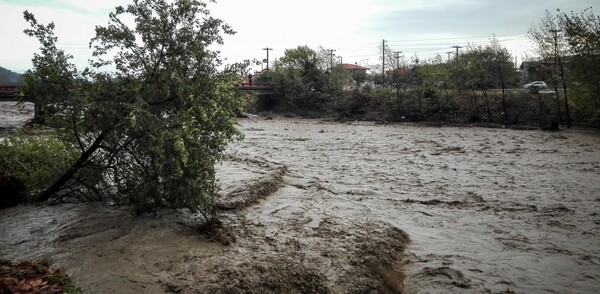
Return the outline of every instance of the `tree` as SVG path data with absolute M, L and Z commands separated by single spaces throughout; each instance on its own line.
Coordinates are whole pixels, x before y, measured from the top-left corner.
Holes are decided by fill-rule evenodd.
M 470 44 L 467 48 L 467 52 L 461 56 L 462 62 L 465 66 L 465 73 L 467 77 L 467 84 L 475 97 L 475 90 L 481 91 L 483 95 L 488 121 L 494 121 L 493 113 L 490 104 L 488 93 L 489 89 L 496 89 L 500 88 L 502 91 L 502 96 L 501 103 L 504 123 L 509 123 L 509 116 L 506 98 L 508 87 L 515 84 L 517 73 L 512 62 L 512 57 L 506 48 L 502 47 L 495 38 L 491 40 L 490 44 L 475 46 Z
M 560 17 L 552 14 L 546 10 L 546 15 L 536 24 L 532 25 L 528 33 L 529 37 L 537 46 L 538 52 L 545 63 L 549 63 L 549 60 L 553 60 L 554 70 L 552 77 L 552 84 L 556 95 L 557 111 L 559 119 L 562 123 L 558 86 L 559 80 L 562 84 L 565 102 L 565 110 L 567 122 L 567 126 L 570 127 L 571 121 L 568 99 L 564 65 L 563 60 L 564 53 L 567 49 L 567 45 L 563 37 L 558 33 L 561 32 L 560 25 Z
M 596 111 L 600 110 L 600 16 L 595 16 L 590 8 L 589 8 L 580 13 L 571 12 L 571 14 L 564 13 L 560 15 L 561 25 L 566 40 L 569 45 L 572 56 L 571 63 L 572 72 L 575 78 L 589 93 L 593 93 L 593 104 Z
M 500 45 L 496 38 L 493 38 L 489 46 L 485 47 L 489 57 L 487 61 L 488 70 L 492 72 L 493 79 L 496 81 L 496 86 L 500 85 L 502 92 L 502 105 L 504 117 L 504 123 L 509 124 L 509 114 L 506 100 L 507 90 L 509 86 L 514 85 L 518 74 L 512 62 L 512 57 L 508 50 Z
M 62 139 L 79 150 L 77 158 L 57 180 L 41 193 L 40 200 L 68 195 L 96 199 L 110 199 L 119 203 L 132 203 L 140 211 L 150 210 L 156 207 L 183 207 L 200 212 L 209 220 L 215 216 L 213 201 L 217 191 L 214 164 L 221 159 L 226 143 L 241 136 L 235 128 L 235 113 L 239 105 L 234 96 L 237 80 L 231 71 L 220 72 L 216 69 L 221 63 L 217 52 L 209 49 L 213 44 L 222 44 L 221 33 L 232 34 L 230 27 L 218 19 L 212 18 L 204 2 L 193 0 L 134 0 L 133 4 L 117 7 L 109 16 L 109 25 L 96 27 L 96 36 L 90 43 L 94 50 L 94 60 L 89 67 L 80 73 L 70 61 L 71 57 L 57 47 L 52 25 L 39 25 L 31 13 L 25 11 L 24 16 L 31 26 L 25 33 L 38 39 L 42 45 L 41 52 L 35 54 L 33 60 L 34 68 L 27 72 L 25 92 L 46 109 L 54 108 L 49 124 L 54 126 Z M 135 23 L 135 27 L 128 27 L 123 19 L 130 17 Z M 105 66 L 114 66 L 114 73 L 101 72 Z
M 269 77 L 276 86 L 276 92 L 278 96 L 290 110 L 295 109 L 302 111 L 319 111 L 326 110 L 326 106 L 333 100 L 333 97 L 341 97 L 341 92 L 345 84 L 351 83 L 351 77 L 349 73 L 342 69 L 339 64 L 330 69 L 329 57 L 326 50 L 321 48 L 317 51 L 307 46 L 297 46 L 299 47 L 285 50 L 284 56 L 275 62 L 277 65 L 276 70 L 269 74 Z

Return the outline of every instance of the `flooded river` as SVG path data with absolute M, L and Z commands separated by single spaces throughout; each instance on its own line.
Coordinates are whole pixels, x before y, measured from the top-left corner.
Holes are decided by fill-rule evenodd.
M 600 139 L 599 133 L 567 131 L 553 133 L 538 131 L 460 127 L 429 127 L 405 124 L 340 123 L 317 120 L 283 119 L 264 120 L 259 118 L 239 121 L 246 138 L 229 146 L 230 159 L 218 166 L 223 198 L 230 200 L 259 191 L 268 191 L 263 196 L 221 214 L 232 236 L 229 246 L 199 236 L 184 225 L 186 217 L 174 212 L 161 212 L 155 217 L 134 217 L 128 208 L 93 204 L 66 204 L 51 206 L 23 206 L 0 211 L 0 254 L 9 259 L 36 258 L 49 254 L 89 293 L 140 292 L 153 293 L 170 292 L 190 293 L 207 292 L 349 292 L 462 293 L 501 292 L 534 293 L 591 293 L 600 291 Z

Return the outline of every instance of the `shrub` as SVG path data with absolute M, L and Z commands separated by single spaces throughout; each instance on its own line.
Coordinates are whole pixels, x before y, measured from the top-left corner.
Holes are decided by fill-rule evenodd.
M 72 162 L 75 158 L 75 151 L 73 147 L 66 144 L 55 135 L 27 135 L 22 131 L 7 138 L 0 143 L 0 171 L 6 172 L 20 180 L 24 185 L 26 193 L 32 201 L 31 195 L 47 187 L 68 168 L 68 162 Z

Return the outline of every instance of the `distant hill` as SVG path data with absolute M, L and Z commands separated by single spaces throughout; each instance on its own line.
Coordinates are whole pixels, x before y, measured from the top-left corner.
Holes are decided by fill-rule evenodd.
M 0 66 L 0 84 L 21 84 L 22 82 L 21 75 L 17 73 L 7 69 Z

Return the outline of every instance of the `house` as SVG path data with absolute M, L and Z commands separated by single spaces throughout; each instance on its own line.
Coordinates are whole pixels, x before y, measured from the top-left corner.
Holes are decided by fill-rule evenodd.
M 354 76 L 355 74 L 360 75 L 366 75 L 366 71 L 370 68 L 363 67 L 356 64 L 341 64 L 342 68 L 348 71 Z
M 356 84 L 356 85 L 360 85 L 365 79 L 366 75 L 366 71 L 370 68 L 363 67 L 356 64 L 341 64 L 342 68 L 347 71 L 351 74 L 352 78 Z
M 541 81 L 551 79 L 550 74 L 554 70 L 555 62 L 554 57 L 547 58 L 538 60 L 523 61 L 520 66 L 519 69 L 521 73 L 521 79 L 520 83 L 525 84 L 534 81 Z

